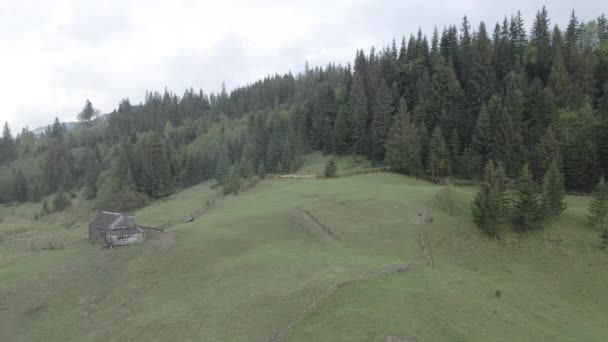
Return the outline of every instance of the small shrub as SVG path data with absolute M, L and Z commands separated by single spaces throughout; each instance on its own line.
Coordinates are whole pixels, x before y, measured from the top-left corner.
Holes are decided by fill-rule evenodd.
M 602 243 L 602 247 L 600 248 L 604 249 L 608 248 L 608 229 L 604 229 L 601 235 Z
M 327 161 L 324 172 L 325 177 L 330 178 L 335 177 L 336 175 L 337 170 L 337 166 L 334 159 L 333 158 Z
M 71 206 L 71 202 L 70 200 L 62 189 L 60 189 L 60 191 L 56 194 L 54 199 L 53 202 L 53 210 L 56 211 L 62 211 L 66 209 Z
M 495 297 L 497 298 L 501 298 L 501 292 L 498 288 L 495 292 Z
M 96 196 L 95 188 L 94 190 L 91 186 L 86 186 L 83 191 L 83 195 L 85 199 L 90 200 L 94 199 Z
M 41 216 L 50 214 L 50 208 L 47 199 L 44 199 L 42 203 L 42 211 Z

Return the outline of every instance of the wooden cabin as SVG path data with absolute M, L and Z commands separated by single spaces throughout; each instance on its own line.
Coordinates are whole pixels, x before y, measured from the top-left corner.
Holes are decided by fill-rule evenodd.
M 113 247 L 145 242 L 145 231 L 134 223 L 133 215 L 104 211 L 99 213 L 89 225 L 89 237 L 90 241 Z

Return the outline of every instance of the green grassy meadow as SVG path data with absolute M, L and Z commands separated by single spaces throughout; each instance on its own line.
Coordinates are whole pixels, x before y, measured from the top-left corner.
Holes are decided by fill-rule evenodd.
M 237 195 L 220 198 L 220 190 L 205 183 L 183 191 L 136 212 L 136 222 L 152 226 L 168 220 L 176 222 L 217 197 L 217 201 L 194 222 L 177 224 L 164 233 L 150 233 L 145 244 L 105 250 L 81 240 L 87 236 L 86 224 L 93 214 L 91 204 L 79 199 L 68 212 L 48 215 L 35 222 L 30 218 L 34 205 L 0 208 L 0 341 L 265 341 L 305 307 L 312 299 L 335 281 L 355 277 L 393 263 L 420 263 L 426 260 L 419 243 L 418 214 L 429 208 L 432 221 L 424 224 L 424 236 L 433 256 L 434 264 L 341 287 L 281 339 L 289 341 L 385 341 L 387 335 L 414 336 L 421 341 L 603 341 L 608 332 L 608 252 L 600 250 L 598 234 L 585 223 L 587 197 L 569 197 L 569 208 L 558 221 L 525 237 L 510 232 L 500 241 L 489 240 L 472 225 L 469 210 L 473 187 L 456 187 L 450 190 L 431 183 L 388 173 L 374 173 L 330 179 L 268 179 Z M 322 174 L 326 157 L 316 154 L 308 156 L 299 174 Z M 347 158 L 338 160 L 338 174 L 345 175 L 371 167 L 364 162 Z M 53 250 L 20 248 L 34 241 L 41 246 L 63 238 L 66 248 Z M 303 213 L 306 209 L 333 232 L 335 239 Z

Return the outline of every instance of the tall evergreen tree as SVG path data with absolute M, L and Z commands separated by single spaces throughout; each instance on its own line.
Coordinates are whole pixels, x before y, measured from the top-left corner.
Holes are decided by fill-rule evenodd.
M 419 131 L 411 118 L 406 105 L 405 99 L 401 98 L 398 112 L 392 124 L 387 138 L 386 147 L 386 160 L 392 169 L 398 172 L 401 172 L 415 176 L 419 175 L 423 169 L 421 158 L 421 151 L 422 147 L 420 142 Z
M 230 174 L 228 155 L 227 149 L 223 146 L 218 148 L 215 159 L 215 179 L 219 184 L 223 184 L 227 182 L 229 178 Z
M 28 187 L 27 180 L 23 174 L 22 170 L 18 169 L 13 175 L 12 184 L 12 200 L 19 202 L 26 202 L 28 199 Z
M 549 74 L 551 54 L 551 36 L 549 27 L 550 21 L 546 8 L 544 7 L 536 13 L 530 38 L 530 42 L 532 49 L 532 60 L 530 64 L 530 75 L 533 77 L 538 77 L 544 82 L 546 82 Z
M 572 91 L 570 78 L 563 61 L 561 51 L 558 50 L 553 57 L 553 65 L 552 65 L 548 80 L 548 84 L 556 98 L 558 107 L 563 108 L 570 106 L 572 103 L 570 96 Z
M 333 151 L 337 154 L 344 154 L 348 152 L 351 147 L 352 128 L 351 123 L 351 118 L 348 112 L 348 108 L 346 105 L 342 105 L 339 110 L 334 128 L 334 132 L 333 136 L 334 140 L 333 145 Z
M 373 119 L 371 127 L 372 139 L 372 159 L 375 161 L 384 161 L 385 149 L 386 138 L 390 123 L 390 119 L 393 111 L 392 106 L 393 101 L 390 90 L 383 79 L 381 79 L 375 93 L 375 99 L 373 107 Z
M 15 142 L 12 135 L 8 122 L 5 122 L 3 129 L 2 137 L 0 141 L 0 165 L 13 160 L 16 158 L 16 149 Z
M 470 150 L 472 155 L 473 173 L 475 177 L 481 177 L 489 160 L 496 154 L 495 137 L 494 127 L 486 106 L 482 106 L 479 113 L 475 130 L 473 134 Z
M 517 11 L 516 15 L 512 16 L 510 20 L 509 31 L 509 38 L 511 43 L 513 54 L 513 64 L 518 68 L 524 68 L 525 56 L 526 49 L 528 44 L 528 40 L 525 28 L 524 23 L 523 17 L 520 11 Z
M 542 196 L 542 201 L 544 212 L 546 217 L 558 216 L 568 207 L 565 198 L 565 192 L 564 177 L 560 169 L 559 160 L 555 159 L 551 162 L 550 166 L 545 174 L 543 179 Z
M 539 228 L 543 217 L 543 209 L 540 201 L 538 187 L 534 181 L 530 172 L 527 163 L 523 167 L 516 186 L 515 192 L 514 213 L 513 220 L 517 227 L 526 233 L 531 229 Z
M 78 115 L 78 119 L 87 126 L 89 127 L 92 125 L 92 121 L 97 114 L 96 110 L 93 107 L 92 103 L 87 99 L 85 103 L 85 105 L 83 109 Z
M 538 179 L 542 179 L 554 160 L 561 166 L 562 162 L 560 151 L 560 143 L 552 127 L 548 127 L 541 139 L 537 145 L 536 150 L 535 175 Z
M 428 166 L 431 177 L 436 181 L 451 174 L 451 169 L 449 153 L 440 128 L 436 127 L 433 132 L 430 141 L 428 157 Z
M 599 227 L 600 231 L 605 231 L 608 227 L 608 186 L 603 176 L 602 176 L 595 189 L 592 196 L 592 200 L 589 206 L 589 220 L 591 224 L 595 227 Z
M 508 179 L 505 174 L 504 169 L 499 164 L 497 167 L 493 161 L 489 161 L 485 168 L 483 180 L 480 184 L 480 188 L 474 198 L 472 205 L 472 210 L 475 223 L 489 236 L 494 238 L 498 238 L 507 221 L 510 208 L 507 192 L 508 188 Z
M 351 116 L 352 118 L 352 131 L 353 153 L 360 154 L 366 155 L 369 151 L 368 125 L 369 113 L 368 103 L 363 77 L 355 73 L 351 90 L 350 101 L 350 105 L 352 112 Z

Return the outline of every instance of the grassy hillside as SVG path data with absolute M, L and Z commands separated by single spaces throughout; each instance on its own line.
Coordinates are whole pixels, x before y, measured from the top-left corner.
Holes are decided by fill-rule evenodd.
M 426 224 L 427 239 L 432 246 L 434 268 L 420 269 L 349 286 L 338 292 L 290 334 L 289 339 L 295 341 L 325 340 L 382 341 L 387 335 L 414 336 L 424 341 L 602 341 L 608 334 L 608 267 L 608 253 L 599 249 L 599 232 L 588 228 L 585 219 L 588 199 L 580 197 L 568 197 L 569 207 L 560 220 L 547 226 L 544 231 L 530 234 L 524 237 L 510 232 L 503 241 L 491 241 L 479 233 L 472 225 L 466 205 L 471 197 L 470 191 L 458 189 L 451 193 L 457 205 L 445 206 L 433 200 L 432 222 Z
M 77 336 L 79 341 L 142 339 L 147 340 L 264 340 L 306 304 L 312 296 L 335 281 L 377 269 L 387 264 L 421 259 L 417 245 L 415 221 L 424 204 L 439 189 L 434 185 L 386 173 L 335 179 L 284 179 L 268 180 L 239 195 L 219 200 L 195 222 L 174 226 L 168 233 L 151 235 L 146 244 L 111 250 L 102 250 L 85 242 L 60 250 L 37 252 L 2 263 L 0 270 L 1 340 L 37 340 L 52 336 L 54 340 L 70 340 Z M 168 219 L 177 220 L 199 207 L 218 192 L 207 185 L 200 185 L 135 213 L 140 223 L 150 224 Z M 328 234 L 303 213 L 307 210 L 328 227 L 337 238 Z M 83 227 L 79 231 L 85 237 L 86 231 Z
M 218 198 L 197 221 L 175 225 L 165 233 L 149 234 L 146 244 L 105 250 L 78 239 L 86 237 L 86 222 L 90 216 L 87 202 L 79 202 L 67 214 L 54 214 L 33 223 L 29 217 L 30 206 L 2 208 L 0 227 L 0 341 L 114 341 L 137 340 L 160 341 L 263 341 L 311 302 L 311 298 L 333 283 L 398 262 L 425 262 L 419 242 L 418 214 L 429 207 L 432 220 L 424 225 L 426 240 L 436 265 L 372 279 L 338 289 L 312 314 L 298 324 L 283 340 L 352 341 L 384 341 L 388 334 L 415 336 L 422 340 L 599 340 L 608 335 L 608 290 L 608 253 L 599 250 L 598 235 L 584 224 L 586 198 L 569 198 L 570 206 L 560 221 L 525 239 L 513 234 L 498 242 L 488 240 L 471 225 L 468 212 L 472 188 L 458 188 L 448 192 L 437 185 L 392 174 L 378 173 L 331 179 L 269 179 L 236 196 L 219 198 L 219 190 L 203 183 L 136 212 L 136 222 L 151 225 L 171 220 L 175 222 Z M 16 250 L 12 243 L 14 237 L 45 236 L 71 238 L 67 248 L 54 250 Z M 326 157 L 311 154 L 300 174 L 322 173 Z M 340 173 L 345 174 L 350 164 L 352 169 L 370 166 L 346 158 L 338 162 Z

